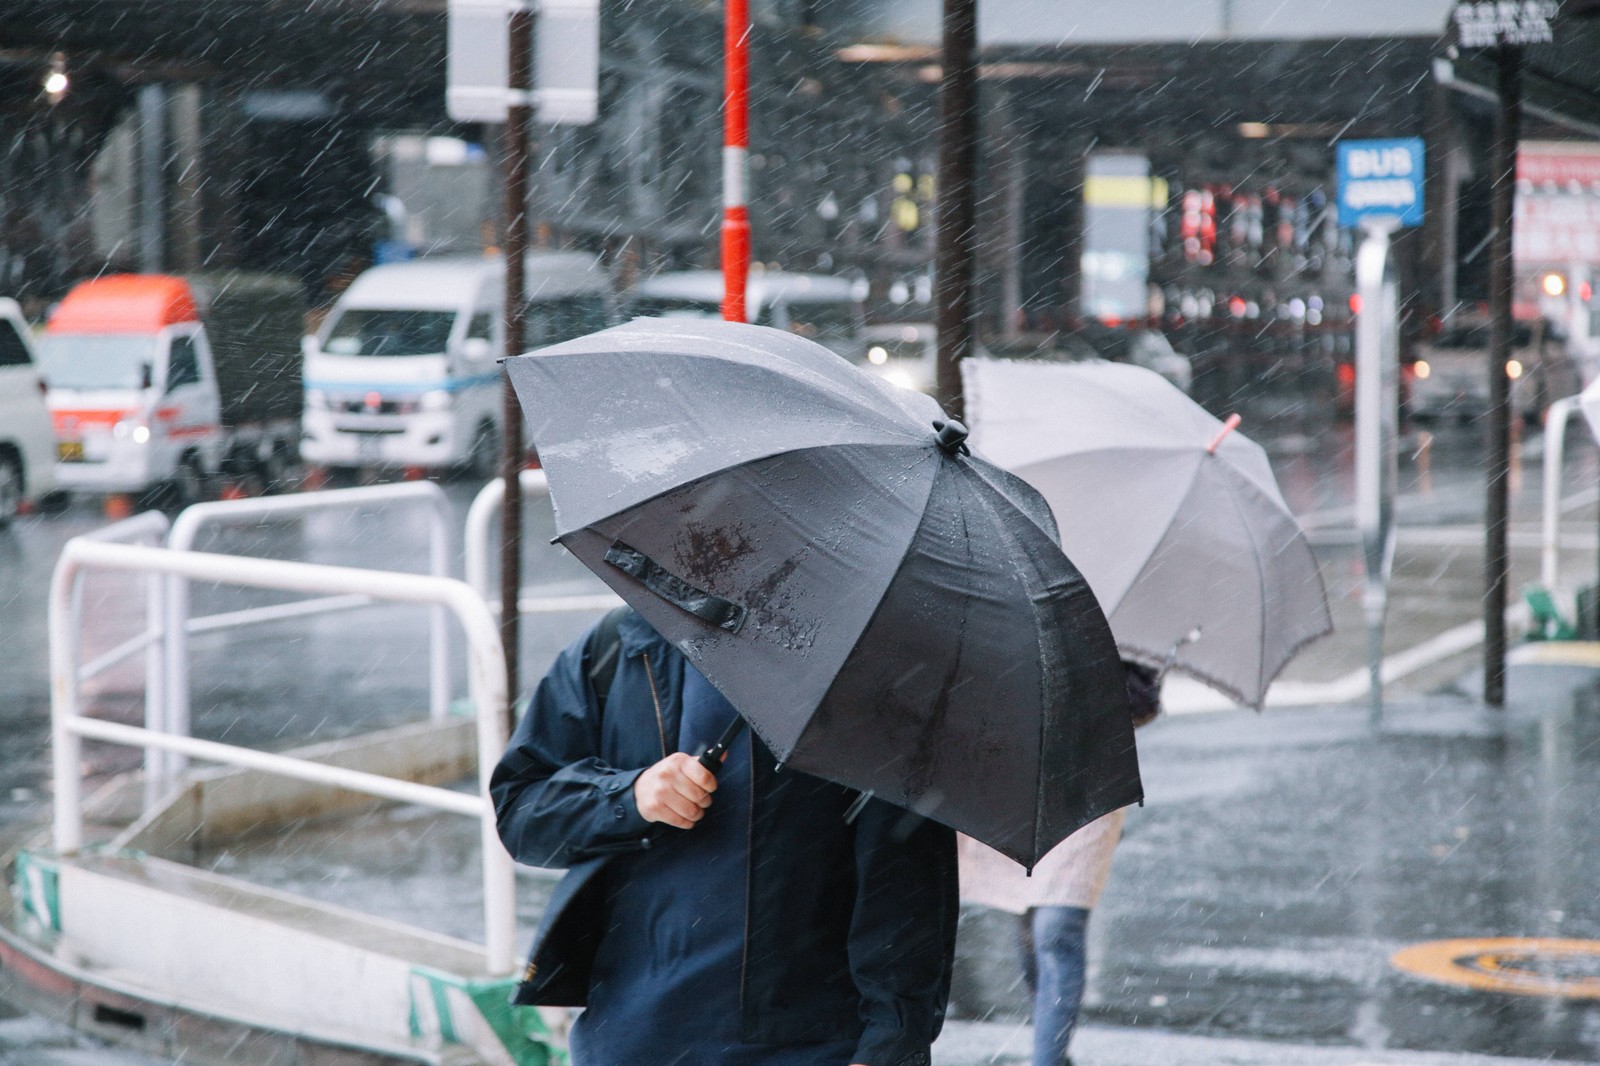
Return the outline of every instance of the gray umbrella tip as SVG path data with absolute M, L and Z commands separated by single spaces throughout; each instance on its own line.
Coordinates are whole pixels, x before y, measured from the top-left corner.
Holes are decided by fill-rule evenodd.
M 970 451 L 965 442 L 969 434 L 968 428 L 959 420 L 933 420 L 932 425 L 937 434 L 936 441 L 939 448 L 949 455 L 961 454 L 970 455 Z

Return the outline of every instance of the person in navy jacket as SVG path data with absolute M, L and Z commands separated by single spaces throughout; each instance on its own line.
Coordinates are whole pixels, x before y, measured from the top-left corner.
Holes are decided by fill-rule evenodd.
M 746 1066 L 925 1066 L 942 1023 L 949 991 L 958 907 L 954 831 L 907 811 L 783 766 L 748 728 L 739 734 L 715 777 L 694 758 L 721 736 L 736 712 L 723 696 L 641 617 L 630 610 L 615 613 L 563 652 L 536 688 L 490 783 L 502 841 L 519 863 L 568 869 L 545 911 L 515 1002 L 586 1007 L 572 1026 L 571 1047 L 575 1066 Z

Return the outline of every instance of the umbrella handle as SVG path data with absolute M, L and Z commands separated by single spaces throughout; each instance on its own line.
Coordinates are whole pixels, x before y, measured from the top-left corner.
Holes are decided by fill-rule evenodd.
M 1238 427 L 1242 420 L 1241 415 L 1233 412 L 1227 419 L 1207 447 L 1207 452 L 1214 455 L 1225 437 L 1231 432 Z
M 698 757 L 699 763 L 715 776 L 719 771 L 727 751 L 743 729 L 746 723 L 742 717 L 737 714 L 715 743 Z

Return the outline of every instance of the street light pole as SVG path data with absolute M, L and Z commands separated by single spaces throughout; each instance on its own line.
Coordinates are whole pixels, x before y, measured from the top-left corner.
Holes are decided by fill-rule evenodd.
M 532 53 L 533 15 L 527 0 L 511 0 L 509 29 L 508 108 L 503 142 L 506 170 L 504 189 L 504 356 L 509 358 L 520 354 L 524 347 L 525 260 L 529 242 L 527 207 L 529 187 L 529 142 L 532 131 Z M 505 655 L 507 706 L 502 709 L 508 730 L 514 726 L 513 707 L 519 692 L 519 680 L 522 496 L 519 475 L 524 462 L 523 415 L 508 374 L 503 376 L 503 450 L 500 470 L 505 484 L 501 525 L 500 632 Z
M 937 353 L 936 384 L 939 402 L 953 419 L 965 418 L 959 362 L 973 351 L 974 337 L 972 288 L 976 256 L 974 181 L 978 143 L 977 72 L 977 0 L 944 0 L 935 260 Z
M 750 228 L 747 205 L 748 111 L 748 50 L 750 31 L 747 0 L 725 0 L 725 73 L 723 171 L 723 217 L 721 235 L 721 258 L 724 282 L 723 318 L 728 321 L 746 322 L 746 290 L 750 257 Z
M 1521 99 L 1521 48 L 1502 44 L 1496 51 L 1499 105 L 1495 122 L 1490 167 L 1492 187 L 1489 294 L 1489 391 L 1487 500 L 1485 526 L 1485 622 L 1484 703 L 1498 708 L 1505 704 L 1506 612 L 1508 576 L 1507 526 L 1509 505 L 1510 415 L 1509 381 L 1506 372 L 1513 341 L 1513 214 Z

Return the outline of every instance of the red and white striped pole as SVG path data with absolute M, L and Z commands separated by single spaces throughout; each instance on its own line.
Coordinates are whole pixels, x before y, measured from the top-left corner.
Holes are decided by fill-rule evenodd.
M 723 172 L 723 218 L 721 234 L 721 258 L 725 289 L 722 311 L 724 320 L 746 322 L 746 287 L 750 256 L 750 228 L 747 204 L 748 112 L 748 47 L 750 32 L 747 0 L 725 0 L 725 74 Z

